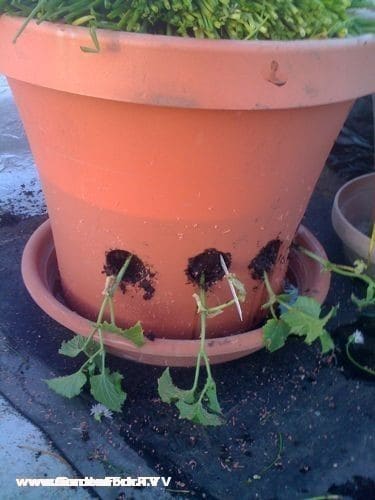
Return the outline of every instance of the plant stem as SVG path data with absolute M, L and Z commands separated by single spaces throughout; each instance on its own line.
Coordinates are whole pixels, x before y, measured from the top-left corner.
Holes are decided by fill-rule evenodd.
M 353 339 L 349 338 L 346 344 L 346 354 L 348 358 L 356 367 L 364 372 L 373 376 L 375 376 L 375 370 L 373 370 L 362 365 L 355 360 L 352 356 L 349 349 L 350 345 L 354 343 Z
M 98 351 L 97 351 L 86 360 L 82 365 L 79 370 L 79 371 L 83 371 L 83 370 L 86 366 L 92 362 L 92 361 L 97 355 L 102 354 L 102 348 L 99 348 Z
M 112 283 L 107 281 L 106 286 L 104 293 L 104 298 L 99 311 L 97 318 L 96 327 L 95 327 L 91 336 L 97 331 L 99 336 L 100 350 L 94 355 L 101 354 L 101 373 L 104 374 L 105 372 L 105 362 L 106 352 L 104 346 L 103 336 L 102 329 L 100 326 L 103 322 L 104 315 L 108 305 L 110 312 L 110 319 L 112 324 L 115 325 L 115 317 L 114 310 L 113 297 L 123 278 L 133 256 L 130 254 L 125 261 L 117 275 Z
M 282 435 L 279 431 L 278 436 L 278 448 L 277 453 L 274 459 L 269 465 L 265 467 L 257 474 L 254 476 L 259 476 L 258 479 L 260 479 L 266 472 L 272 468 L 281 457 L 281 456 L 283 449 L 283 442 Z M 254 480 L 250 479 L 249 478 L 248 483 L 250 483 Z
M 112 299 L 111 297 L 108 303 L 110 311 L 110 320 L 112 325 L 116 326 L 115 319 L 114 303 Z
M 26 18 L 25 20 L 13 39 L 13 43 L 16 43 L 17 40 L 32 19 L 36 16 L 38 12 L 42 7 L 46 0 L 40 0 L 34 8 L 29 14 Z
M 217 306 L 211 307 L 205 310 L 207 315 L 212 315 L 225 309 L 237 303 L 238 302 L 233 299 L 230 300 Z
M 206 357 L 205 348 L 206 327 L 207 321 L 207 315 L 208 313 L 206 307 L 206 293 L 203 287 L 201 285 L 199 293 L 201 302 L 204 309 L 200 312 L 200 321 L 201 325 L 200 332 L 200 349 L 199 353 L 200 357 Z
M 326 271 L 332 271 L 337 274 L 347 277 L 360 279 L 368 285 L 373 286 L 373 279 L 365 274 L 360 274 L 356 271 L 354 267 L 336 264 L 329 261 L 319 256 L 303 247 L 298 247 L 299 250 L 307 256 L 321 264 Z
M 275 293 L 273 290 L 269 280 L 267 272 L 264 272 L 264 281 L 269 298 L 269 303 L 271 307 L 273 305 L 277 302 L 277 298 Z
M 101 328 L 98 329 L 99 338 L 101 353 L 101 373 L 104 374 L 105 372 L 105 362 L 106 352 L 104 346 L 103 337 Z

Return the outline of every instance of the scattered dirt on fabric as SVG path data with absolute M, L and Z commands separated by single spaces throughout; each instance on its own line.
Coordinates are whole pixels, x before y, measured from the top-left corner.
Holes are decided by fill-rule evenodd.
M 9 212 L 0 213 L 0 227 L 7 226 L 13 226 L 17 224 L 18 224 L 21 219 L 20 217 Z
M 148 267 L 144 264 L 140 258 L 133 254 L 132 254 L 132 258 L 120 285 L 121 290 L 125 293 L 127 285 L 135 285 L 144 290 L 143 298 L 146 300 L 150 300 L 153 296 L 155 292 L 155 288 L 153 285 L 153 279 L 156 273 L 152 273 Z M 118 274 L 127 258 L 131 255 L 131 253 L 125 250 L 115 249 L 107 252 L 105 256 L 106 260 L 103 271 L 107 276 L 116 275 Z
M 220 255 L 222 255 L 228 269 L 230 268 L 232 259 L 230 253 L 221 252 L 213 248 L 210 248 L 199 254 L 188 259 L 188 266 L 185 272 L 189 281 L 201 287 L 201 280 L 204 279 L 204 283 L 203 288 L 207 291 L 215 283 L 223 278 L 225 274 L 220 261 Z
M 251 272 L 252 277 L 257 280 L 262 280 L 265 272 L 269 273 L 273 268 L 277 259 L 278 254 L 282 243 L 280 239 L 275 239 L 268 242 L 260 251 L 255 258 L 252 259 L 248 267 Z

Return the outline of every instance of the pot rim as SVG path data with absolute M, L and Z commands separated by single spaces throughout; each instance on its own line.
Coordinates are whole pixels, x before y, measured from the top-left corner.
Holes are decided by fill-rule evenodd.
M 58 273 L 52 233 L 48 219 L 33 234 L 26 245 L 22 259 L 22 273 L 25 285 L 35 302 L 51 317 L 56 321 L 77 334 L 88 336 L 91 330 L 91 325 L 90 321 L 67 307 L 63 302 L 58 300 L 53 291 Z M 127 340 L 110 333 L 104 333 L 104 342 L 108 351 L 120 357 L 148 364 L 163 366 L 194 366 L 197 354 L 200 347 L 200 339 L 190 340 L 168 339 L 158 338 L 152 341 L 147 339 L 144 346 L 139 348 Z M 224 337 L 208 339 L 206 343 L 208 355 L 212 364 L 225 362 L 245 356 L 264 347 L 262 327 L 247 332 Z M 330 284 L 330 273 L 322 273 L 322 266 L 303 254 L 293 250 L 291 254 L 291 260 L 290 271 L 294 274 L 300 289 L 307 290 L 306 294 L 312 296 L 322 303 L 326 298 Z M 326 259 L 326 253 L 318 240 L 304 226 L 300 226 L 297 235 L 297 242 Z
M 341 208 L 342 198 L 348 190 L 352 190 L 355 192 L 356 185 L 360 185 L 369 178 L 373 178 L 373 183 L 375 183 L 375 172 L 367 174 L 357 177 L 345 183 L 338 191 L 335 196 L 332 211 L 332 224 L 337 234 L 344 244 L 351 249 L 354 249 L 362 258 L 367 259 L 370 242 L 370 238 L 364 234 L 351 223 L 345 216 Z
M 88 28 L 55 23 L 31 21 L 22 35 L 15 44 L 11 41 L 25 19 L 3 15 L 0 18 L 0 70 L 9 77 L 49 88 L 88 96 L 141 104 L 188 108 L 237 110 L 254 109 L 258 110 L 296 108 L 348 101 L 375 91 L 375 36 L 369 35 L 339 39 L 275 41 L 215 40 L 188 38 L 173 36 L 132 33 L 98 29 L 101 50 L 98 55 L 81 52 L 80 46 L 93 46 Z
M 198 50 L 205 46 L 214 51 L 222 49 L 221 45 L 236 49 L 241 46 L 247 49 L 251 46 L 258 50 L 265 46 L 269 48 L 275 48 L 282 45 L 291 49 L 296 46 L 309 51 L 313 48 L 317 49 L 326 45 L 351 46 L 358 41 L 371 41 L 375 36 L 371 34 L 365 34 L 354 36 L 314 39 L 274 40 L 254 40 L 218 39 L 199 38 L 157 34 L 133 32 L 129 32 L 121 30 L 113 30 L 102 28 L 96 28 L 97 35 L 107 36 L 112 37 L 115 33 L 117 38 L 133 39 L 134 43 L 138 43 L 142 45 L 147 45 L 151 40 L 153 44 L 163 45 L 172 43 L 177 47 L 187 47 Z M 83 36 L 87 36 L 89 31 L 87 27 L 58 22 L 44 21 L 40 23 L 31 19 L 24 32 L 33 25 L 39 29 L 42 25 L 47 29 L 55 31 L 56 28 L 65 32 L 70 36 L 77 37 L 76 33 L 82 33 Z M 20 16 L 12 16 L 4 13 L 0 18 L 3 16 L 7 18 L 25 20 L 25 18 Z

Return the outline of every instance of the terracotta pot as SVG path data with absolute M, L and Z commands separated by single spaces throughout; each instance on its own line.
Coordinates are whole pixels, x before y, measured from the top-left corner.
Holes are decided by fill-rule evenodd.
M 87 337 L 91 331 L 91 324 L 87 319 L 73 311 L 67 306 L 61 293 L 60 281 L 50 223 L 46 221 L 34 233 L 26 245 L 22 260 L 22 275 L 27 288 L 36 303 L 49 315 L 58 322 L 74 332 Z M 104 336 L 104 342 L 108 351 L 120 357 L 144 363 L 163 366 L 195 366 L 197 354 L 200 347 L 200 339 L 191 340 L 171 339 L 163 338 L 151 340 L 147 339 L 143 347 L 139 348 L 122 337 L 106 332 Z M 321 273 L 322 269 L 318 263 L 292 247 L 290 255 L 287 277 L 302 293 L 312 297 L 322 303 L 328 293 L 330 282 L 330 273 Z M 250 331 L 209 340 L 206 345 L 207 352 L 212 364 L 225 362 L 245 356 L 264 347 L 262 328 L 257 328 Z M 301 226 L 298 231 L 295 240 L 296 244 L 304 247 L 322 257 L 327 258 L 323 248 L 315 238 L 305 227 Z
M 332 210 L 332 223 L 337 234 L 342 241 L 344 246 L 344 250 L 348 260 L 352 263 L 357 259 L 361 259 L 367 262 L 369 258 L 370 240 L 369 236 L 372 226 L 375 222 L 375 173 L 371 173 L 356 178 L 346 183 L 336 194 Z M 375 277 L 375 251 L 373 251 L 370 257 L 370 263 L 368 269 L 369 274 Z
M 208 323 L 208 337 L 217 337 L 248 330 L 261 319 L 260 307 L 266 298 L 261 280 L 254 279 L 247 266 L 272 241 L 275 267 L 269 270 L 274 288 L 279 288 L 286 271 L 289 247 L 326 158 L 355 98 L 374 91 L 375 41 L 369 36 L 344 40 L 281 42 L 251 42 L 198 40 L 173 37 L 98 31 L 101 47 L 100 54 L 86 54 L 79 47 L 91 44 L 87 29 L 47 23 L 31 24 L 15 45 L 11 40 L 23 20 L 2 16 L 0 20 L 0 70 L 7 75 L 24 123 L 44 187 L 65 297 L 71 307 L 87 317 L 95 317 L 103 286 L 102 272 L 106 251 L 120 249 L 135 253 L 153 274 L 154 296 L 145 302 L 142 289 L 135 287 L 118 300 L 116 311 L 119 324 L 129 325 L 140 319 L 145 329 L 159 337 L 193 339 L 199 336 L 198 319 L 192 295 L 195 290 L 185 274 L 189 259 L 209 248 L 231 254 L 231 269 L 245 284 L 248 291 L 242 323 L 233 307 Z M 210 291 L 209 305 L 229 299 L 228 285 L 220 280 Z

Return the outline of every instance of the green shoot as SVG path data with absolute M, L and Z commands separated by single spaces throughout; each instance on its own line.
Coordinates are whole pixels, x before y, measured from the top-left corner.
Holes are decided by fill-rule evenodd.
M 246 293 L 243 285 L 232 273 L 225 273 L 225 277 L 233 287 L 235 297 L 232 299 L 222 304 L 211 308 L 207 307 L 206 298 L 206 292 L 204 288 L 204 274 L 202 274 L 200 282 L 199 293 L 193 295 L 197 305 L 197 310 L 200 317 L 200 348 L 197 356 L 194 380 L 191 389 L 185 390 L 178 388 L 173 382 L 171 377 L 169 368 L 166 369 L 158 380 L 158 392 L 162 401 L 170 404 L 174 402 L 179 411 L 180 418 L 188 419 L 197 424 L 216 426 L 223 424 L 222 411 L 217 397 L 216 384 L 212 376 L 210 364 L 205 345 L 207 319 L 211 318 L 222 313 L 225 309 L 245 300 Z M 203 361 L 206 371 L 206 379 L 202 390 L 198 389 L 202 366 L 200 365 Z
M 167 0 L 89 0 L 85 1 L 27 0 L 0 0 L 0 14 L 5 13 L 27 18 L 22 27 L 16 35 L 17 39 L 32 18 L 39 22 L 43 21 L 62 22 L 75 25 L 88 27 L 94 44 L 94 48 L 83 47 L 84 52 L 96 52 L 98 47 L 96 39 L 96 28 L 134 32 L 214 39 L 238 39 L 245 40 L 258 39 L 277 40 L 318 39 L 332 37 L 344 37 L 350 34 L 375 33 L 375 24 L 373 16 L 374 6 L 371 0 L 357 0 L 354 4 L 357 9 L 350 9 L 352 3 L 348 0 L 280 0 L 276 1 L 264 0 L 202 0 L 196 3 L 189 0 L 171 2 Z M 366 6 L 370 15 L 366 15 L 359 6 Z
M 350 335 L 346 344 L 345 350 L 348 358 L 352 364 L 365 373 L 370 375 L 375 376 L 375 370 L 368 367 L 362 365 L 357 361 L 354 359 L 352 354 L 351 353 L 350 347 L 354 344 L 363 344 L 364 342 L 364 338 L 362 333 L 358 330 L 357 330 L 351 335 Z
M 362 281 L 366 287 L 366 291 L 363 298 L 358 298 L 356 295 L 352 294 L 351 299 L 360 311 L 361 310 L 375 305 L 375 279 L 365 272 L 368 266 L 363 260 L 356 260 L 352 266 L 336 264 L 329 261 L 302 247 L 298 247 L 300 251 L 309 257 L 322 265 L 324 271 L 329 272 L 330 271 L 342 276 Z M 373 234 L 370 245 L 370 254 L 373 249 L 375 234 Z
M 374 253 L 375 247 L 375 222 L 372 227 L 372 229 L 370 239 L 369 249 L 367 259 L 367 265 L 369 266 L 371 262 L 373 253 Z
M 330 335 L 325 327 L 329 321 L 335 314 L 337 308 L 332 308 L 325 316 L 321 317 L 322 309 L 320 304 L 314 298 L 303 296 L 298 296 L 293 302 L 290 296 L 286 294 L 276 295 L 271 286 L 267 273 L 264 273 L 264 280 L 268 294 L 268 302 L 262 306 L 265 309 L 269 309 L 272 317 L 268 320 L 263 328 L 263 332 L 265 344 L 268 349 L 273 352 L 283 347 L 287 339 L 291 335 L 297 335 L 303 337 L 306 344 L 311 345 L 316 339 L 320 341 L 322 352 L 325 353 L 333 349 L 334 345 Z M 282 311 L 279 317 L 276 312 L 279 307 Z
M 263 468 L 262 470 L 247 480 L 247 483 L 250 484 L 255 480 L 260 480 L 264 475 L 267 472 L 274 467 L 281 458 L 283 449 L 283 441 L 282 434 L 278 432 L 278 444 L 277 453 L 275 457 L 271 463 Z
M 105 288 L 103 292 L 104 298 L 96 321 L 93 325 L 92 330 L 87 338 L 77 335 L 70 340 L 62 343 L 58 353 L 73 358 L 83 353 L 87 358 L 78 371 L 70 375 L 51 379 L 46 381 L 49 387 L 57 393 L 68 398 L 79 395 L 86 383 L 90 383 L 91 393 L 96 400 L 110 410 L 118 412 L 127 398 L 121 384 L 123 377 L 119 372 L 111 372 L 106 365 L 106 354 L 103 337 L 103 331 L 119 335 L 129 340 L 139 347 L 144 344 L 143 328 L 139 322 L 131 328 L 123 329 L 117 326 L 115 322 L 115 317 L 113 297 L 130 263 L 131 254 L 124 263 L 117 276 L 109 276 L 106 280 Z M 110 323 L 104 320 L 104 316 L 108 309 L 110 316 Z M 93 337 L 97 335 L 99 342 Z

